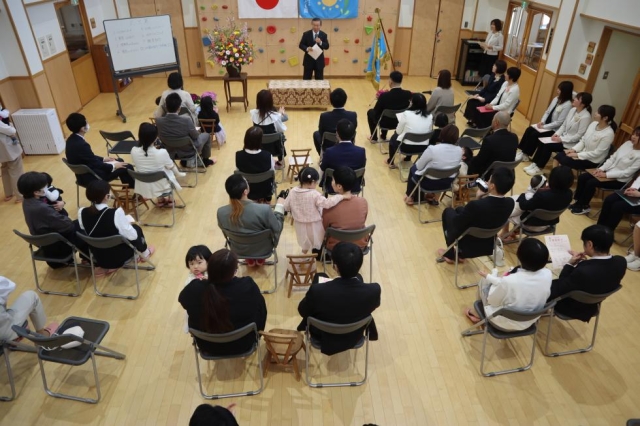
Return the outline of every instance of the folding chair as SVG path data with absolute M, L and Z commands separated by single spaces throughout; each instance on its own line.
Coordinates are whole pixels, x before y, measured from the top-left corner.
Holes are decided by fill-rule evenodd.
M 321 145 L 321 158 L 323 154 L 328 148 L 329 148 L 338 144 L 339 142 L 337 138 L 337 134 L 336 133 L 324 132 L 322 136 Z
M 333 178 L 334 169 L 328 168 L 324 172 L 323 194 L 326 198 L 330 194 L 335 194 L 331 186 L 331 181 Z M 360 182 L 360 191 L 351 191 L 352 195 L 360 196 L 364 197 L 364 193 L 365 181 L 364 176 L 366 168 L 364 167 L 359 169 L 354 170 L 356 177 Z
M 215 130 L 216 120 L 214 119 L 198 119 L 201 129 L 202 130 L 210 135 L 211 146 L 213 147 L 215 143 L 220 151 L 221 146 L 217 139 L 215 134 Z M 211 131 L 207 131 L 208 128 Z
M 0 345 L 2 348 L 2 352 L 0 352 L 0 356 L 4 355 L 4 360 L 5 364 L 10 387 L 11 395 L 7 396 L 0 396 L 0 401 L 11 401 L 15 399 L 17 395 L 14 378 L 13 371 L 11 367 L 10 358 L 10 351 L 20 351 L 27 352 L 36 353 L 36 349 L 34 347 L 30 346 L 17 342 L 0 341 Z
M 424 224 L 443 221 L 440 219 L 422 220 L 421 216 L 423 200 L 421 198 L 422 194 L 444 194 L 449 190 L 453 195 L 453 182 L 457 176 L 460 168 L 460 164 L 454 168 L 448 169 L 442 169 L 428 168 L 423 175 L 416 180 L 416 175 L 411 179 L 416 185 L 410 195 L 411 198 L 417 189 L 418 193 L 418 218 L 420 223 Z M 454 179 L 449 186 L 446 188 L 434 190 L 425 190 L 421 185 L 422 179 L 428 179 L 427 175 L 432 176 L 438 179 L 442 179 L 449 178 L 453 175 L 455 175 Z
M 436 118 L 437 114 L 442 113 L 446 114 L 449 116 L 454 115 L 455 117 L 456 112 L 460 109 L 461 105 L 462 104 L 458 104 L 451 106 L 447 106 L 441 105 L 436 107 L 432 114 L 434 118 L 435 116 Z M 455 120 L 453 120 L 453 121 L 455 125 Z
M 569 298 L 581 303 L 597 305 L 597 312 L 595 316 L 595 322 L 591 342 L 587 347 L 568 351 L 549 353 L 549 345 L 551 334 L 551 328 L 554 316 L 563 321 L 569 321 L 575 319 L 555 311 L 550 313 L 545 346 L 543 351 L 544 355 L 554 357 L 578 353 L 584 353 L 592 350 L 595 344 L 601 309 L 601 302 L 621 289 L 623 287 L 619 285 L 619 286 L 609 293 L 596 295 L 597 294 L 591 294 L 581 291 L 575 290 L 568 293 L 555 299 L 554 302 L 558 302 L 564 299 Z
M 165 180 L 169 186 L 169 191 L 162 196 L 168 196 L 173 200 L 172 205 L 172 220 L 171 224 L 159 224 L 138 222 L 142 225 L 158 227 L 165 227 L 169 228 L 174 226 L 175 222 L 175 209 L 178 208 L 182 209 L 186 207 L 186 204 L 180 194 L 176 189 L 174 184 L 168 177 L 165 171 L 149 172 L 137 172 L 132 170 L 128 170 L 129 175 L 137 181 L 147 183 L 153 183 Z M 137 221 L 138 219 L 138 209 L 139 205 L 138 201 L 141 196 L 139 197 L 135 197 L 135 205 L 134 212 Z M 174 194 L 177 195 L 181 202 L 181 205 L 176 205 Z
M 541 209 L 537 209 L 532 211 L 511 230 L 508 236 L 515 235 L 519 230 L 519 237 L 517 241 L 519 243 L 523 240 L 523 234 L 528 237 L 545 235 L 550 233 L 555 235 L 556 231 L 556 224 L 551 224 L 547 226 L 547 228 L 541 231 L 536 231 L 526 230 L 525 224 L 532 219 L 537 219 L 548 222 L 554 221 L 560 217 L 566 210 L 566 208 L 558 211 L 553 211 Z M 515 239 L 511 241 L 503 242 L 504 244 L 508 244 L 516 242 Z M 516 223 L 510 220 L 510 222 L 515 224 Z
M 161 142 L 166 148 L 174 162 L 177 160 L 188 161 L 193 161 L 195 157 L 195 171 L 193 170 L 182 168 L 177 164 L 178 168 L 183 172 L 191 173 L 195 174 L 195 184 L 184 185 L 185 187 L 194 188 L 198 185 L 198 173 L 206 173 L 206 166 L 192 139 L 188 136 L 176 139 L 172 138 L 161 138 Z
M 233 174 L 239 174 L 243 176 L 249 184 L 249 188 L 253 184 L 257 184 L 265 182 L 270 180 L 272 183 L 272 190 L 270 195 L 273 196 L 277 193 L 277 183 L 275 179 L 275 170 L 269 170 L 265 172 L 252 174 L 242 172 L 236 169 Z M 250 191 L 251 194 L 251 188 Z
M 266 377 L 271 363 L 287 368 L 293 367 L 295 377 L 298 382 L 301 376 L 297 358 L 296 356 L 301 349 L 307 350 L 304 343 L 304 339 L 301 333 L 295 330 L 279 329 L 273 329 L 268 332 L 261 331 L 260 334 L 263 337 L 267 351 L 265 357 L 263 371 L 264 377 Z
M 257 323 L 253 322 L 231 332 L 220 334 L 215 334 L 205 333 L 189 327 L 189 331 L 193 338 L 193 344 L 195 355 L 198 380 L 201 395 L 206 399 L 218 399 L 231 397 L 248 396 L 256 395 L 262 392 L 264 387 L 262 359 L 259 341 L 259 336 L 256 324 Z M 257 352 L 257 361 L 259 372 L 260 385 L 259 389 L 246 392 L 219 394 L 207 394 L 202 383 L 202 377 L 199 360 L 201 358 L 206 361 L 216 361 L 226 359 L 246 358 Z M 219 356 L 211 355 L 199 349 L 196 339 L 200 339 L 211 343 L 220 344 L 230 343 L 241 339 L 250 334 L 254 334 L 255 339 L 254 343 L 248 351 L 239 354 Z
M 491 130 L 490 126 L 483 129 L 467 128 L 464 130 L 457 143 L 458 146 L 463 147 L 467 147 L 472 150 L 477 150 L 481 148 L 481 142 Z
M 22 327 L 14 325 L 12 329 L 21 337 L 28 339 L 38 347 L 38 359 L 44 388 L 47 394 L 54 397 L 95 404 L 101 400 L 101 394 L 95 355 L 105 356 L 121 360 L 125 359 L 125 355 L 100 345 L 110 328 L 109 322 L 79 317 L 68 317 L 62 323 L 59 329 L 64 330 L 74 325 L 80 326 L 84 332 L 84 338 L 69 334 L 64 334 L 45 337 Z M 47 382 L 43 361 L 74 366 L 84 365 L 91 358 L 97 395 L 97 399 L 84 398 L 60 393 L 56 393 L 49 389 Z M 69 349 L 64 349 L 60 347 L 71 342 L 81 342 L 79 346 Z
M 382 154 L 388 154 L 388 151 L 385 152 L 382 145 L 390 143 L 388 142 L 390 141 L 382 139 L 381 131 L 390 131 L 395 130 L 395 126 L 397 126 L 397 114 L 404 112 L 407 109 L 395 110 L 387 109 L 383 110 L 374 130 L 374 133 L 379 137 L 378 141 L 373 143 L 378 143 L 380 152 Z M 381 124 L 383 119 L 387 118 L 385 119 L 392 120 L 396 123 L 393 127 L 385 127 Z
M 107 132 L 99 129 L 100 134 L 106 142 L 107 155 L 115 154 L 119 158 L 120 153 L 129 155 L 134 147 L 139 145 L 138 141 L 135 138 L 131 131 L 111 132 Z M 113 145 L 110 143 L 112 142 L 116 143 Z
M 100 296 L 126 299 L 130 300 L 134 300 L 138 298 L 140 294 L 140 287 L 138 269 L 149 271 L 155 270 L 155 266 L 148 258 L 144 261 L 150 266 L 140 266 L 138 260 L 142 255 L 132 244 L 131 242 L 121 235 L 117 235 L 101 238 L 94 238 L 77 232 L 76 235 L 89 245 L 89 249 L 92 278 L 95 293 Z M 136 294 L 133 296 L 128 296 L 116 294 L 102 293 L 98 290 L 96 281 L 95 270 L 96 263 L 94 253 L 94 249 L 110 249 L 123 244 L 127 246 L 133 251 L 133 258 L 120 267 L 123 269 L 134 269 L 136 278 Z M 130 266 L 133 260 L 133 268 Z
M 492 163 L 482 175 L 481 178 L 486 181 L 488 180 L 487 177 L 493 170 L 500 167 L 504 167 L 510 170 L 515 171 L 515 168 L 520 164 L 522 160 L 516 160 L 511 162 L 495 161 Z M 513 195 L 513 186 L 511 190 L 511 195 Z M 515 172 L 514 174 L 515 177 Z
M 293 183 L 294 176 L 298 176 L 302 169 L 309 166 L 313 163 L 310 156 L 311 149 L 292 149 L 291 151 L 292 153 L 289 158 L 289 161 L 287 173 L 288 177 L 290 174 L 290 183 Z
M 90 174 L 98 180 L 103 180 L 91 169 L 85 165 L 74 165 L 70 164 L 66 158 L 61 159 L 65 165 L 76 175 L 76 179 L 75 183 L 76 185 L 77 205 L 79 208 L 79 186 L 86 187 L 86 185 L 79 183 L 78 177 L 79 175 Z
M 284 135 L 281 133 L 274 133 L 270 134 L 263 134 L 262 141 L 262 149 L 272 154 L 272 156 L 285 156 L 284 141 Z M 284 182 L 285 174 L 284 165 L 281 171 L 282 171 L 282 175 L 281 179 L 278 183 Z
M 511 112 L 510 110 L 510 119 L 511 119 L 509 123 L 509 130 L 511 133 L 512 128 L 511 127 L 513 117 L 520 103 L 520 99 L 519 98 Z
M 422 134 L 408 133 L 404 135 L 402 140 L 391 161 L 392 164 L 395 164 L 397 157 L 411 157 L 416 155 L 420 155 L 429 147 L 431 138 L 432 138 L 434 131 Z M 406 182 L 408 179 L 408 168 L 403 168 L 404 161 L 398 161 L 397 166 L 399 173 L 400 182 Z M 416 151 L 407 152 L 404 148 L 409 146 L 419 149 Z M 411 144 L 406 142 L 414 142 Z M 407 178 L 403 178 L 406 174 Z
M 367 242 L 366 246 L 362 250 L 364 255 L 369 255 L 370 263 L 370 271 L 369 278 L 372 283 L 372 270 L 373 242 L 372 235 L 375 231 L 376 225 L 374 224 L 358 230 L 342 230 L 330 227 L 325 230 L 325 235 L 321 250 L 321 258 L 323 266 L 323 272 L 326 272 L 326 254 L 331 255 L 331 251 L 326 248 L 329 238 L 333 238 L 341 242 L 356 242 L 366 238 Z
M 114 195 L 114 208 L 121 207 L 126 214 L 133 214 L 137 215 L 136 206 L 138 201 L 140 197 L 136 196 L 133 188 L 130 188 L 128 184 L 118 184 L 110 183 L 109 185 L 111 190 Z M 147 202 L 143 199 L 142 203 L 148 208 Z
M 13 232 L 27 242 L 29 246 L 36 287 L 38 291 L 45 294 L 62 295 L 74 297 L 81 295 L 83 290 L 81 287 L 78 271 L 79 264 L 76 257 L 76 253 L 81 253 L 87 257 L 89 257 L 59 233 L 51 233 L 42 235 L 34 236 L 24 234 L 14 229 Z M 44 289 L 40 286 L 35 261 L 40 261 L 60 263 L 71 265 L 72 262 L 75 270 L 76 284 L 76 291 L 71 293 L 69 292 L 58 292 Z M 71 249 L 71 253 L 63 257 L 50 257 L 44 254 L 44 247 L 52 245 L 57 243 L 62 243 L 68 245 Z M 36 246 L 38 250 L 34 251 L 32 246 Z
M 236 254 L 239 260 L 250 259 L 267 259 L 273 256 L 274 261 L 265 261 L 265 265 L 274 265 L 274 287 L 266 291 L 260 291 L 264 294 L 273 294 L 277 289 L 278 280 L 277 267 L 278 262 L 277 247 L 275 236 L 271 230 L 267 229 L 257 232 L 249 234 L 236 232 L 221 228 L 226 241 L 224 246 Z M 270 246 L 269 251 L 262 253 L 241 254 L 238 249 L 242 250 L 243 247 L 259 246 L 263 242 L 268 242 Z
M 288 293 L 287 297 L 290 299 L 293 287 L 309 287 L 312 283 L 314 277 L 316 273 L 316 260 L 315 255 L 309 255 L 303 254 L 301 255 L 287 255 L 288 262 L 287 269 L 285 276 L 285 281 L 289 278 L 288 285 Z
M 492 314 L 488 317 L 485 317 L 484 309 L 481 299 L 473 303 L 476 310 L 483 320 L 462 332 L 463 337 L 479 334 L 484 334 L 481 358 L 480 371 L 483 376 L 488 377 L 517 372 L 521 372 L 530 369 L 533 364 L 535 351 L 539 317 L 549 311 L 553 314 L 553 309 L 555 305 L 555 300 L 544 305 L 541 309 L 534 311 L 522 311 L 506 308 L 502 308 Z M 485 372 L 484 367 L 487 338 L 489 334 L 495 339 L 502 340 L 528 336 L 533 336 L 532 342 L 531 357 L 527 365 L 511 369 L 489 372 Z M 514 321 L 530 321 L 537 318 L 536 322 L 525 330 L 509 331 L 504 331 L 495 327 L 490 320 L 500 316 L 507 318 Z M 484 329 L 477 330 L 478 327 L 483 327 Z
M 305 343 L 306 347 L 305 356 L 305 380 L 310 387 L 317 388 L 329 387 L 358 386 L 362 385 L 366 382 L 368 374 L 369 338 L 369 326 L 372 320 L 372 316 L 370 315 L 361 320 L 350 324 L 338 324 L 321 321 L 313 317 L 307 317 L 307 326 L 305 332 Z M 363 336 L 351 349 L 356 350 L 356 357 L 358 348 L 365 347 L 365 370 L 362 380 L 355 382 L 321 383 L 320 382 L 312 383 L 309 377 L 309 361 L 311 348 L 321 350 L 321 342 L 311 336 L 310 327 L 313 327 L 325 333 L 337 335 L 342 335 L 352 333 L 359 330 L 363 330 Z
M 492 255 L 494 266 L 496 262 L 495 256 L 496 254 L 496 242 L 498 233 L 500 232 L 506 223 L 499 227 L 492 229 L 487 229 L 475 227 L 471 227 L 466 230 L 450 245 L 445 249 L 445 253 L 451 249 L 454 249 L 455 253 L 455 284 L 458 289 L 463 289 L 476 286 L 479 284 L 475 283 L 459 286 L 458 281 L 459 249 L 460 241 L 467 236 L 482 239 L 493 239 L 493 249 L 492 253 L 480 253 L 471 257 L 466 257 L 465 259 L 470 260 L 478 257 Z M 444 262 L 444 258 L 438 258 L 436 262 Z
M 470 183 L 475 181 L 479 176 L 477 173 L 472 175 L 457 175 L 457 182 L 452 183 L 452 188 L 454 189 L 451 203 L 451 207 L 454 208 L 460 205 L 461 206 L 465 205 L 466 203 L 470 201 L 470 192 L 467 186 Z M 440 201 L 448 194 L 442 193 Z M 455 188 L 456 184 L 458 186 L 457 191 Z

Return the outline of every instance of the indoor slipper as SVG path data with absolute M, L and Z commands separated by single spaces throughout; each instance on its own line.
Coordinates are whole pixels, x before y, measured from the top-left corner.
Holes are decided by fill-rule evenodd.
M 482 321 L 482 319 L 480 318 L 472 312 L 470 308 L 466 308 L 464 312 L 466 317 L 474 324 L 476 324 Z

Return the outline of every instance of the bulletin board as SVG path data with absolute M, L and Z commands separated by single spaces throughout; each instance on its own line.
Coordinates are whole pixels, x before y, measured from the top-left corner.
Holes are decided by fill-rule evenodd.
M 226 26 L 228 17 L 234 18 L 237 26 L 241 27 L 246 22 L 250 31 L 250 38 L 254 46 L 255 55 L 253 65 L 243 66 L 242 71 L 256 77 L 301 77 L 303 72 L 302 65 L 304 54 L 298 47 L 302 33 L 311 29 L 311 19 L 239 19 L 237 2 L 254 0 L 196 0 L 196 9 L 199 29 L 202 35 L 214 29 L 217 25 Z M 380 14 L 386 33 L 389 51 L 393 53 L 400 0 L 360 0 L 357 18 L 347 19 L 323 20 L 322 29 L 328 36 L 330 47 L 325 53 L 326 66 L 324 72 L 327 77 L 357 77 L 364 76 L 374 35 L 373 28 L 377 19 L 376 8 L 380 8 Z M 225 68 L 217 64 L 212 66 L 206 62 L 210 55 L 207 47 L 203 46 L 205 61 L 205 77 L 220 77 L 226 73 Z M 275 33 L 267 32 L 267 27 L 275 27 Z

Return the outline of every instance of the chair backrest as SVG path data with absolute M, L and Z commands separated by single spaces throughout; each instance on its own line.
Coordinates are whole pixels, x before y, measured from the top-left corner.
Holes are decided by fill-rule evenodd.
M 264 172 L 252 174 L 242 172 L 236 169 L 233 174 L 240 174 L 246 179 L 249 184 L 255 183 L 259 183 L 264 182 L 270 179 L 275 179 L 275 170 L 272 169 Z
M 265 241 L 269 241 L 271 244 L 274 250 L 276 246 L 275 241 L 275 237 L 273 233 L 270 229 L 263 230 L 258 232 L 250 233 L 240 233 L 221 228 L 222 231 L 231 249 L 232 249 L 234 243 L 250 245 L 256 245 Z
M 172 138 L 164 137 L 160 138 L 161 142 L 168 148 L 173 149 L 182 149 L 192 147 L 194 147 L 192 139 L 188 135 L 180 138 Z
M 513 110 L 510 111 L 510 117 L 514 117 L 513 116 L 518 107 L 520 103 L 520 99 L 519 98 L 515 105 L 513 109 Z
M 78 336 L 70 334 L 64 334 L 57 336 L 44 336 L 23 327 L 13 324 L 12 329 L 17 335 L 30 341 L 35 345 L 39 347 L 43 347 L 44 349 L 51 348 L 57 348 L 68 343 L 77 342 L 90 344 L 90 342 Z M 80 346 L 69 350 L 85 350 L 88 348 Z
M 263 134 L 262 141 L 262 142 L 263 148 L 265 144 L 268 145 L 280 142 L 282 141 L 283 134 L 281 133 L 274 133 L 270 134 Z
M 291 157 L 295 159 L 294 160 L 295 165 L 302 166 L 308 165 L 309 164 L 311 148 L 306 148 L 308 149 L 291 149 Z
M 497 168 L 502 167 L 504 167 L 508 169 L 513 170 L 520 164 L 521 160 L 518 160 L 510 162 L 498 161 L 494 161 L 487 169 L 483 174 L 482 177 L 484 179 L 491 172 Z
M 397 116 L 396 115 L 405 111 L 407 109 L 394 110 L 388 109 L 384 109 L 381 114 L 381 119 L 383 118 L 387 118 L 397 120 Z
M 200 126 L 202 130 L 208 133 L 212 133 L 215 129 L 216 121 L 215 119 L 198 119 Z
M 495 312 L 491 317 L 502 316 L 511 320 L 521 322 L 534 320 L 544 314 L 556 305 L 556 300 L 547 303 L 541 308 L 537 310 L 533 311 L 523 311 L 514 309 L 506 308 L 502 308 Z
M 468 137 L 475 138 L 479 140 L 481 140 L 488 134 L 491 129 L 491 126 L 482 129 L 470 128 L 466 128 L 460 136 L 460 138 L 467 136 Z
M 352 242 L 361 240 L 365 237 L 369 241 L 371 241 L 372 234 L 373 234 L 377 225 L 373 224 L 364 228 L 355 230 L 344 230 L 338 229 L 331 227 L 327 228 L 325 232 L 325 243 L 329 238 L 333 238 L 339 241 L 348 242 Z
M 461 165 L 457 165 L 455 168 L 444 169 L 428 168 L 423 175 L 424 176 L 428 175 L 438 179 L 450 178 L 453 175 L 458 173 Z
M 460 108 L 461 104 L 457 104 L 452 106 L 447 106 L 441 105 L 435 108 L 435 109 L 432 113 L 434 117 L 439 113 L 451 114 L 455 114 L 458 110 Z
M 434 132 L 432 130 L 431 132 L 420 134 L 410 133 L 406 133 L 403 137 L 402 143 L 403 142 L 412 142 L 420 144 L 425 143 L 423 144 L 428 145 L 432 137 Z
M 313 317 L 307 317 L 307 325 L 308 327 L 312 326 L 326 333 L 338 335 L 348 334 L 356 331 L 364 327 L 368 327 L 371 322 L 373 317 L 370 315 L 354 323 L 346 324 L 341 324 L 331 323 L 319 320 Z
M 183 106 L 182 106 L 179 111 L 178 114 L 181 115 L 186 115 L 190 114 L 190 113 L 189 109 Z
M 208 342 L 222 344 L 233 342 L 241 339 L 250 333 L 254 333 L 257 341 L 258 339 L 258 332 L 256 323 L 252 322 L 236 330 L 226 333 L 217 334 L 207 333 L 191 328 L 189 328 L 190 334 L 197 338 Z
M 501 231 L 504 226 L 504 224 L 499 227 L 491 229 L 482 228 L 476 227 L 471 227 L 464 231 L 457 239 L 460 240 L 465 237 L 468 236 L 485 239 L 494 237 Z
M 526 218 L 521 222 L 523 223 L 528 220 L 534 218 L 544 221 L 553 221 L 559 218 L 563 214 L 566 209 L 554 211 L 549 210 L 539 209 L 534 210 L 526 216 Z
M 169 184 L 172 189 L 175 189 L 173 182 L 169 179 L 165 171 L 145 172 L 138 172 L 128 169 L 127 171 L 129 175 L 137 181 L 147 183 L 152 183 L 161 181 L 166 180 Z
M 295 283 L 301 286 L 310 285 L 315 274 L 315 270 L 316 260 L 315 255 L 307 255 L 303 254 L 301 255 L 287 255 L 289 263 L 289 268 L 287 269 L 290 273 L 292 278 Z
M 76 175 L 90 174 L 92 175 L 97 179 L 101 180 L 101 178 L 91 169 L 87 166 L 82 164 L 78 165 L 74 165 L 70 164 L 66 158 L 61 159 L 65 165 Z
M 135 138 L 131 131 L 111 132 L 107 132 L 99 129 L 100 136 L 101 135 L 105 141 L 109 141 L 118 142 L 129 138 L 135 140 Z
M 28 243 L 37 247 L 42 247 L 51 245 L 59 242 L 63 242 L 69 246 L 74 247 L 75 246 L 59 233 L 50 233 L 42 235 L 30 235 L 24 234 L 14 229 L 13 232 L 24 240 Z
M 297 331 L 295 334 L 286 334 L 260 331 L 259 333 L 264 339 L 266 348 L 275 360 L 278 365 L 289 365 L 291 358 L 295 355 L 293 351 L 296 341 L 300 336 Z
M 324 132 L 322 136 L 322 145 L 324 145 L 325 141 L 333 142 L 335 144 L 339 143 L 338 142 L 337 135 L 336 133 Z
M 601 302 L 613 294 L 620 290 L 623 287 L 619 284 L 614 290 L 608 293 L 602 294 L 591 294 L 583 291 L 575 290 L 564 295 L 555 300 L 561 300 L 567 298 L 569 298 L 581 303 L 590 304 L 596 304 Z
M 365 167 L 362 168 L 354 170 L 355 174 L 357 179 L 362 179 L 361 184 L 361 186 L 364 186 L 364 179 L 363 179 L 365 172 Z
M 119 234 L 107 237 L 98 238 L 92 237 L 76 232 L 76 235 L 90 246 L 99 249 L 107 249 L 111 248 L 116 247 L 122 244 L 126 244 L 134 250 L 137 251 L 133 245 L 126 238 Z

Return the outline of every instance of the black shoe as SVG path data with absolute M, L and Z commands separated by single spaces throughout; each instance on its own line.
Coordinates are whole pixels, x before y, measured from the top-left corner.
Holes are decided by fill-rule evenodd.
M 213 165 L 216 163 L 213 160 L 209 159 L 204 159 L 204 163 L 206 167 L 208 167 Z
M 180 163 L 181 167 L 186 168 L 187 166 L 187 161 L 185 160 L 180 160 Z
M 287 198 L 289 193 L 289 190 L 283 190 L 278 194 L 278 198 Z

